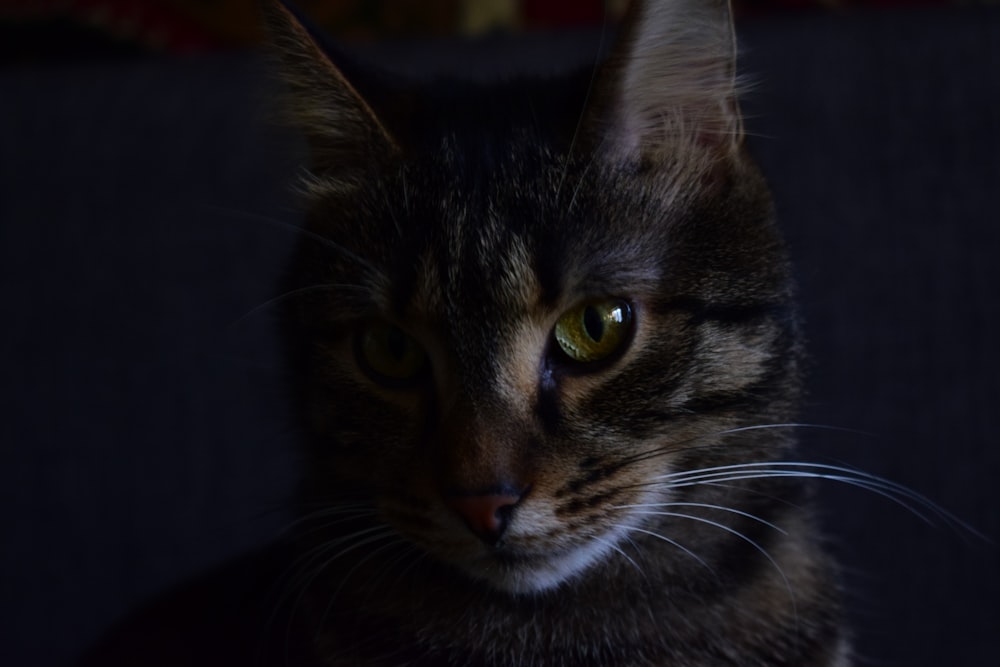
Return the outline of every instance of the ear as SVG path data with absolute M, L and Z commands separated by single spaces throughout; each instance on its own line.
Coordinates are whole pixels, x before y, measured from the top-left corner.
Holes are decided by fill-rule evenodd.
M 290 98 L 286 105 L 291 120 L 305 135 L 312 153 L 314 171 L 321 172 L 342 171 L 369 165 L 375 160 L 389 157 L 399 152 L 398 144 L 365 99 L 332 61 L 328 47 L 319 43 L 320 37 L 313 35 L 303 22 L 281 0 L 262 0 L 262 11 L 272 47 L 277 56 L 280 74 L 288 88 Z
M 729 0 L 633 0 L 622 26 L 620 38 L 601 74 L 598 100 L 591 112 L 591 122 L 604 146 L 617 155 L 647 157 L 673 145 L 680 139 L 728 152 L 740 147 L 743 135 L 742 122 L 738 109 L 735 70 L 736 49 Z

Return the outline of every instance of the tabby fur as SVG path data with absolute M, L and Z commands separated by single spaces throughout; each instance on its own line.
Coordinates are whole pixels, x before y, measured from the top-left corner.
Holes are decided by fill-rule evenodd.
M 307 222 L 288 275 L 286 336 L 306 441 L 295 561 L 287 574 L 285 604 L 309 626 L 325 665 L 490 665 L 828 666 L 848 664 L 834 572 L 814 525 L 808 488 L 798 476 L 749 476 L 721 483 L 699 483 L 697 471 L 786 460 L 793 448 L 792 429 L 775 427 L 793 421 L 800 392 L 800 343 L 785 249 L 774 221 L 769 189 L 744 147 L 729 8 L 717 0 L 662 0 L 634 4 L 604 67 L 554 79 L 388 86 L 321 42 L 283 4 L 265 2 L 265 14 L 286 87 L 290 116 L 307 138 L 313 162 L 302 184 Z M 573 306 L 609 296 L 629 304 L 632 324 L 621 350 L 599 363 L 576 364 L 558 350 L 552 327 Z M 357 337 L 373 321 L 406 333 L 427 355 L 427 371 L 401 385 L 365 371 Z M 504 496 L 501 536 L 483 537 L 459 503 Z

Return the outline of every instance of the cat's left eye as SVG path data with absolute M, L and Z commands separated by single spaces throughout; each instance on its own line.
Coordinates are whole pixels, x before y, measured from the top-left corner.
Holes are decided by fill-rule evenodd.
M 384 322 L 377 321 L 366 324 L 360 332 L 357 341 L 356 352 L 361 366 L 375 380 L 385 384 L 396 385 L 405 385 L 417 380 L 421 377 L 427 368 L 428 362 L 426 354 L 419 343 L 397 326 Z
M 607 359 L 623 349 L 628 340 L 632 325 L 632 309 L 626 300 L 616 298 L 605 298 L 580 303 L 563 314 L 557 321 L 554 331 L 554 338 L 562 352 L 573 361 L 583 363 L 597 362 Z

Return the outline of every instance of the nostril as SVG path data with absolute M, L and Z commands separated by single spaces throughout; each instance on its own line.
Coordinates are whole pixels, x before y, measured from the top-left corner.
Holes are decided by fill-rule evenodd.
M 500 493 L 502 494 L 452 495 L 445 501 L 463 520 L 471 531 L 489 545 L 494 545 L 500 540 L 508 525 L 515 506 L 523 498 L 523 493 Z

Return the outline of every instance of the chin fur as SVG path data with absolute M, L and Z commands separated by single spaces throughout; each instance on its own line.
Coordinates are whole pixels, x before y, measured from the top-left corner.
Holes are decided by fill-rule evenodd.
M 610 544 L 593 541 L 564 553 L 529 559 L 508 560 L 491 556 L 489 563 L 459 566 L 467 576 L 485 582 L 498 591 L 514 595 L 528 595 L 553 590 L 583 573 L 596 563 L 601 561 L 612 548 Z

